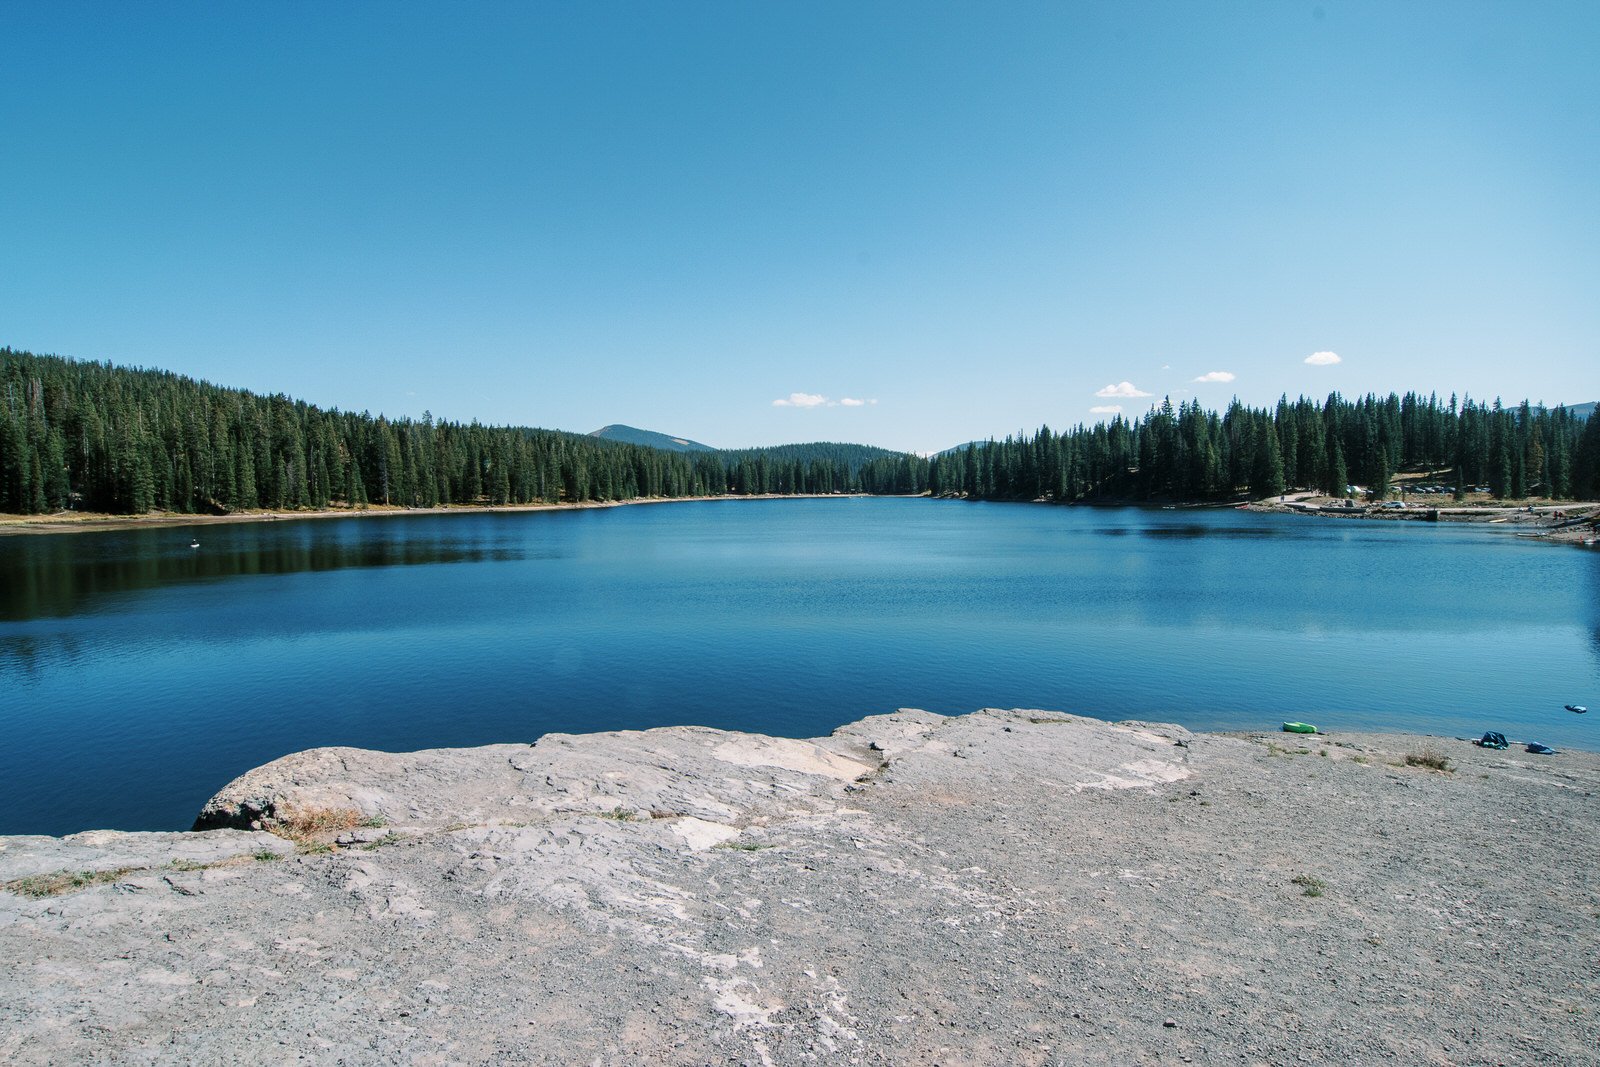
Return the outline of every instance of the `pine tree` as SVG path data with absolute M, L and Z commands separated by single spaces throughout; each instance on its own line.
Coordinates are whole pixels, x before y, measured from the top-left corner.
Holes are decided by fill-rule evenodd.
M 1374 498 L 1381 501 L 1387 499 L 1391 486 L 1391 471 L 1388 450 L 1384 448 L 1379 448 L 1376 453 L 1375 462 L 1373 473 L 1371 491 Z
M 1349 477 L 1342 445 L 1334 439 L 1331 450 L 1332 458 L 1329 465 L 1325 490 L 1330 496 L 1345 497 L 1349 491 Z
M 1252 495 L 1258 498 L 1266 498 L 1283 494 L 1285 490 L 1284 465 L 1277 434 L 1269 427 L 1257 436 L 1256 457 L 1250 484 Z

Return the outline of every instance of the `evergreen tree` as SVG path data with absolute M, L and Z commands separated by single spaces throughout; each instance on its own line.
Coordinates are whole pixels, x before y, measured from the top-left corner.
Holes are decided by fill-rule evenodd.
M 1324 489 L 1329 496 L 1344 497 L 1349 493 L 1349 476 L 1342 446 L 1336 439 L 1332 446 L 1332 459 L 1328 469 L 1328 475 Z
M 1388 450 L 1384 448 L 1379 448 L 1376 453 L 1371 489 L 1372 494 L 1376 500 L 1385 500 L 1389 496 L 1391 488 L 1391 470 L 1389 464 Z
M 1279 447 L 1277 433 L 1269 429 L 1257 435 L 1257 448 L 1251 481 L 1251 491 L 1253 496 L 1264 498 L 1283 494 L 1285 490 L 1284 463 Z

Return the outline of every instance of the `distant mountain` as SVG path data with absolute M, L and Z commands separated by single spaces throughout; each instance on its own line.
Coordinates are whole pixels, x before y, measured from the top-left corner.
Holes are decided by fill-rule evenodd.
M 600 439 L 676 452 L 709 452 L 718 450 L 698 442 L 621 424 L 612 424 L 591 432 L 587 436 Z
M 1597 402 L 1590 402 L 1586 403 L 1573 405 L 1566 405 L 1567 411 L 1571 414 L 1581 418 L 1587 419 L 1592 416 L 1597 406 Z
M 944 457 L 961 453 L 973 447 L 982 445 L 986 442 L 980 441 L 973 441 L 956 445 L 934 453 L 934 457 Z

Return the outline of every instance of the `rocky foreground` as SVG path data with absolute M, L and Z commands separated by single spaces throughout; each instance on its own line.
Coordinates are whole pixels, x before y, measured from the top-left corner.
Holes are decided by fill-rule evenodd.
M 903 710 L 806 742 L 695 728 L 545 737 L 536 744 L 394 754 L 331 748 L 287 757 L 244 776 L 206 805 L 195 833 L 0 837 L 0 1061 L 11 1063 L 907 1063 L 1596 1063 L 1600 1040 L 1599 755 L 1480 751 L 1464 743 L 1391 735 L 1229 737 L 1023 710 L 948 717 Z

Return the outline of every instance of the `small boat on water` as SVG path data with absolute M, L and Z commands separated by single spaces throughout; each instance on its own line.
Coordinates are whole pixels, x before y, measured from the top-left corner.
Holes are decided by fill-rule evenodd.
M 1287 721 L 1282 723 L 1282 731 L 1287 732 L 1306 734 L 1314 734 L 1318 733 L 1317 727 L 1308 723 Z
M 1588 710 L 1587 706 L 1569 704 L 1564 706 L 1567 711 L 1580 714 L 1586 713 Z
M 191 539 L 189 547 L 192 549 L 197 549 L 201 546 L 197 539 Z

